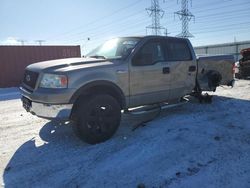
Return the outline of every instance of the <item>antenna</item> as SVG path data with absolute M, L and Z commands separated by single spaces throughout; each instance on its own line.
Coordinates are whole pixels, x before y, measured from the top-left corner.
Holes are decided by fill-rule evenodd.
M 189 2 L 190 2 L 192 6 L 192 0 L 181 0 L 181 6 L 182 10 L 175 12 L 179 17 L 179 18 L 182 22 L 182 32 L 176 36 L 184 38 L 194 37 L 189 31 L 189 22 L 192 21 L 190 20 L 195 18 L 195 16 L 189 11 L 188 6 Z
M 166 29 L 160 25 L 160 19 L 164 16 L 164 12 L 160 7 L 159 0 L 151 0 L 151 7 L 147 8 L 146 10 L 151 18 L 152 18 L 152 23 L 151 25 L 146 27 L 146 33 L 148 33 L 147 30 L 150 29 L 151 29 L 152 34 L 155 35 L 161 35 L 161 30 Z

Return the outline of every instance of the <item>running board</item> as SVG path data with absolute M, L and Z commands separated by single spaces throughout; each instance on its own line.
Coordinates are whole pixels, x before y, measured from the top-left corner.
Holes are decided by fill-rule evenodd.
M 140 106 L 135 108 L 131 108 L 125 111 L 124 110 L 124 114 L 134 115 L 138 115 L 150 113 L 160 111 L 158 110 L 163 110 L 179 106 L 186 104 L 188 101 L 189 103 L 189 99 L 185 97 L 183 97 L 179 103 L 172 104 L 166 103 L 162 103 L 151 105 Z

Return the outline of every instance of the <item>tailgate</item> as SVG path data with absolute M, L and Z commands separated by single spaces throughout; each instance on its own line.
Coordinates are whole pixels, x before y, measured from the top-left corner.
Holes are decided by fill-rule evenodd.
M 217 87 L 211 87 L 211 85 L 209 85 L 209 75 L 211 75 L 211 72 L 215 72 L 220 74 L 221 78 L 221 83 L 220 81 L 219 85 L 229 85 L 232 81 L 234 78 L 233 68 L 235 61 L 234 62 L 234 57 L 231 55 L 218 55 L 214 56 L 207 56 L 199 57 L 197 58 L 198 64 L 198 73 L 197 78 L 202 90 L 205 91 L 211 91 L 215 89 Z

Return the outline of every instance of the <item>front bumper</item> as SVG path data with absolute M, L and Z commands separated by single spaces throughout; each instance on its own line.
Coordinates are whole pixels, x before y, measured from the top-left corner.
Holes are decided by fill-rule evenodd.
M 73 95 L 74 91 L 73 89 L 60 89 L 56 90 L 52 89 L 46 89 L 40 88 L 33 91 L 30 91 L 21 85 L 20 90 L 22 96 L 22 100 L 23 106 L 26 110 L 26 111 L 31 113 L 39 117 L 52 120 L 53 119 L 60 119 L 67 120 L 70 118 L 71 112 L 73 106 L 74 105 L 69 102 L 71 96 Z
M 46 104 L 35 102 L 32 101 L 25 97 L 22 97 L 22 101 L 24 109 L 32 114 L 42 118 L 49 119 L 59 119 L 68 120 L 70 117 L 71 112 L 73 105 L 74 104 L 56 104 L 58 105 L 52 104 Z

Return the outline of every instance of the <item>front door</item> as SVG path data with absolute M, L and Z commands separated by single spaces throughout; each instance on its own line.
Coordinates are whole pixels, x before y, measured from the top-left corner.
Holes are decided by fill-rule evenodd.
M 143 45 L 135 54 L 130 64 L 130 106 L 136 106 L 153 103 L 161 102 L 167 100 L 169 96 L 170 83 L 169 68 L 169 63 L 165 61 L 165 56 L 163 51 L 163 47 L 162 41 L 158 40 L 150 40 Z

